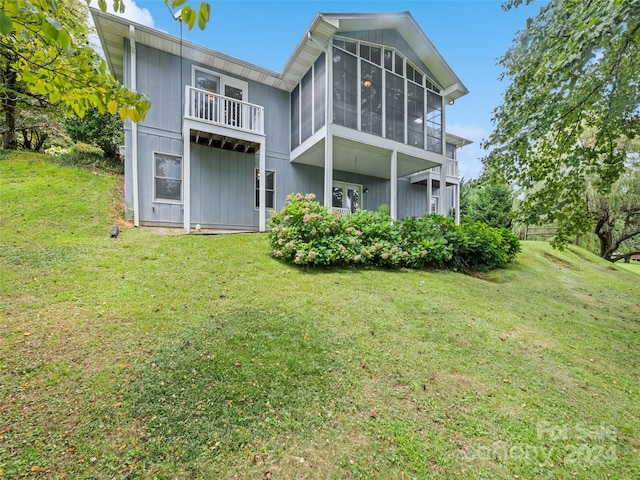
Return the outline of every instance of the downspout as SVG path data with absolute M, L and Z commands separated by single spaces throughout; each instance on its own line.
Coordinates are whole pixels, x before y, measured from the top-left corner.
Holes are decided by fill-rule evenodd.
M 132 192 L 133 196 L 134 224 L 135 228 L 139 226 L 139 196 L 138 173 L 138 126 L 137 122 L 132 122 L 132 178 L 133 188 Z M 129 25 L 130 54 L 130 88 L 135 92 L 137 88 L 137 69 L 136 54 L 135 33 L 135 29 L 133 25 Z

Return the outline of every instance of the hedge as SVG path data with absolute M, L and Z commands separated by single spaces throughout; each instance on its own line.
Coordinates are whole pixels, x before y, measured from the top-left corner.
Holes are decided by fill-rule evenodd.
M 287 263 L 310 266 L 355 265 L 366 265 L 391 268 L 440 268 L 462 271 L 468 270 L 483 271 L 504 266 L 515 259 L 521 248 L 518 238 L 507 229 L 490 227 L 480 221 L 455 225 L 453 219 L 433 214 L 427 214 L 418 219 L 409 218 L 395 222 L 385 211 L 372 212 L 365 210 L 359 210 L 350 215 L 343 216 L 337 212 L 331 212 L 317 202 L 313 194 L 303 195 L 299 193 L 289 195 L 282 211 L 273 214 L 269 221 L 270 228 L 269 241 L 273 256 Z

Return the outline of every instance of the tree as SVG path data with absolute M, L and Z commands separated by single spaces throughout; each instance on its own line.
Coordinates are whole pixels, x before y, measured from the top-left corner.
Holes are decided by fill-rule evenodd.
M 17 148 L 16 121 L 21 103 L 31 105 L 38 102 L 57 106 L 65 114 L 75 114 L 81 117 L 92 106 L 102 112 L 119 113 L 122 120 L 128 118 L 135 122 L 143 119 L 150 106 L 148 98 L 123 86 L 108 72 L 105 61 L 96 54 L 87 41 L 88 29 L 84 21 L 86 16 L 77 0 L 0 0 L 0 65 L 2 77 L 0 88 L 1 105 L 4 119 L 3 148 L 13 149 Z M 203 29 L 209 19 L 210 6 L 204 1 L 197 12 L 187 4 L 182 9 L 182 20 L 190 29 L 196 22 Z M 170 11 L 185 4 L 187 0 L 164 0 Z M 124 0 L 113 0 L 114 11 L 124 12 Z M 105 0 L 99 0 L 98 4 L 103 11 L 107 8 Z
M 609 193 L 605 195 L 599 194 L 595 188 L 588 188 L 586 198 L 587 210 L 594 223 L 594 231 L 600 242 L 599 256 L 613 262 L 623 259 L 627 261 L 633 255 L 640 254 L 640 164 L 634 159 L 629 164 L 622 176 L 614 183 Z
M 591 230 L 593 220 L 586 204 L 587 178 L 596 193 L 606 195 L 625 169 L 625 153 L 616 141 L 624 135 L 633 139 L 640 131 L 640 83 L 637 78 L 640 67 L 640 0 L 550 0 L 516 37 L 513 44 L 499 62 L 504 69 L 502 78 L 511 81 L 504 94 L 503 103 L 494 110 L 494 130 L 484 147 L 492 149 L 484 164 L 496 169 L 525 193 L 517 213 L 520 220 L 527 224 L 555 223 L 558 227 L 555 246 L 563 246 L 572 235 Z M 578 141 L 586 131 L 594 132 L 593 141 L 586 143 Z M 503 6 L 507 10 L 518 6 L 524 0 L 510 0 Z
M 106 156 L 110 158 L 116 159 L 120 156 L 118 150 L 123 141 L 123 123 L 119 116 L 110 114 L 109 112 L 101 113 L 95 108 L 90 108 L 85 114 L 83 118 L 74 115 L 66 118 L 64 124 L 66 131 L 72 141 L 93 144 L 101 148 Z
M 461 182 L 461 217 L 466 221 L 479 221 L 493 227 L 511 228 L 513 219 L 512 211 L 513 203 L 513 193 L 509 185 L 497 175 L 490 175 L 483 173 L 479 179 Z

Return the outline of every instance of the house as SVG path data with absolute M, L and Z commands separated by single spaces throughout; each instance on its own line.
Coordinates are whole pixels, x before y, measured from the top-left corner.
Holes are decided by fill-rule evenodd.
M 458 217 L 459 187 L 456 151 L 471 141 L 445 132 L 445 110 L 468 91 L 409 13 L 318 13 L 282 70 L 277 73 L 94 8 L 90 10 L 111 71 L 122 84 L 149 96 L 153 104 L 144 122 L 125 124 L 125 198 L 127 213 L 137 225 L 182 226 L 187 233 L 197 224 L 203 227 L 265 231 L 270 210 L 282 208 L 289 192 L 314 193 L 322 204 L 346 214 L 361 208 L 373 210 L 387 204 L 394 219 L 434 212 Z

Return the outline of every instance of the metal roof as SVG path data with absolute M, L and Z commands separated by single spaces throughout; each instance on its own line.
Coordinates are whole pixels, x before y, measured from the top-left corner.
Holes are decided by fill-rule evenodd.
M 454 100 L 468 93 L 467 89 L 443 58 L 409 12 L 377 13 L 318 13 L 313 20 L 280 73 L 275 72 L 179 38 L 155 29 L 134 23 L 122 17 L 90 8 L 105 54 L 111 72 L 119 81 L 123 82 L 124 62 L 124 40 L 129 37 L 129 26 L 134 25 L 136 42 L 179 56 L 204 65 L 283 90 L 292 91 L 322 51 L 326 50 L 334 34 L 343 31 L 390 29 L 396 29 L 403 38 L 430 70 L 444 89 L 443 94 L 447 102 Z

